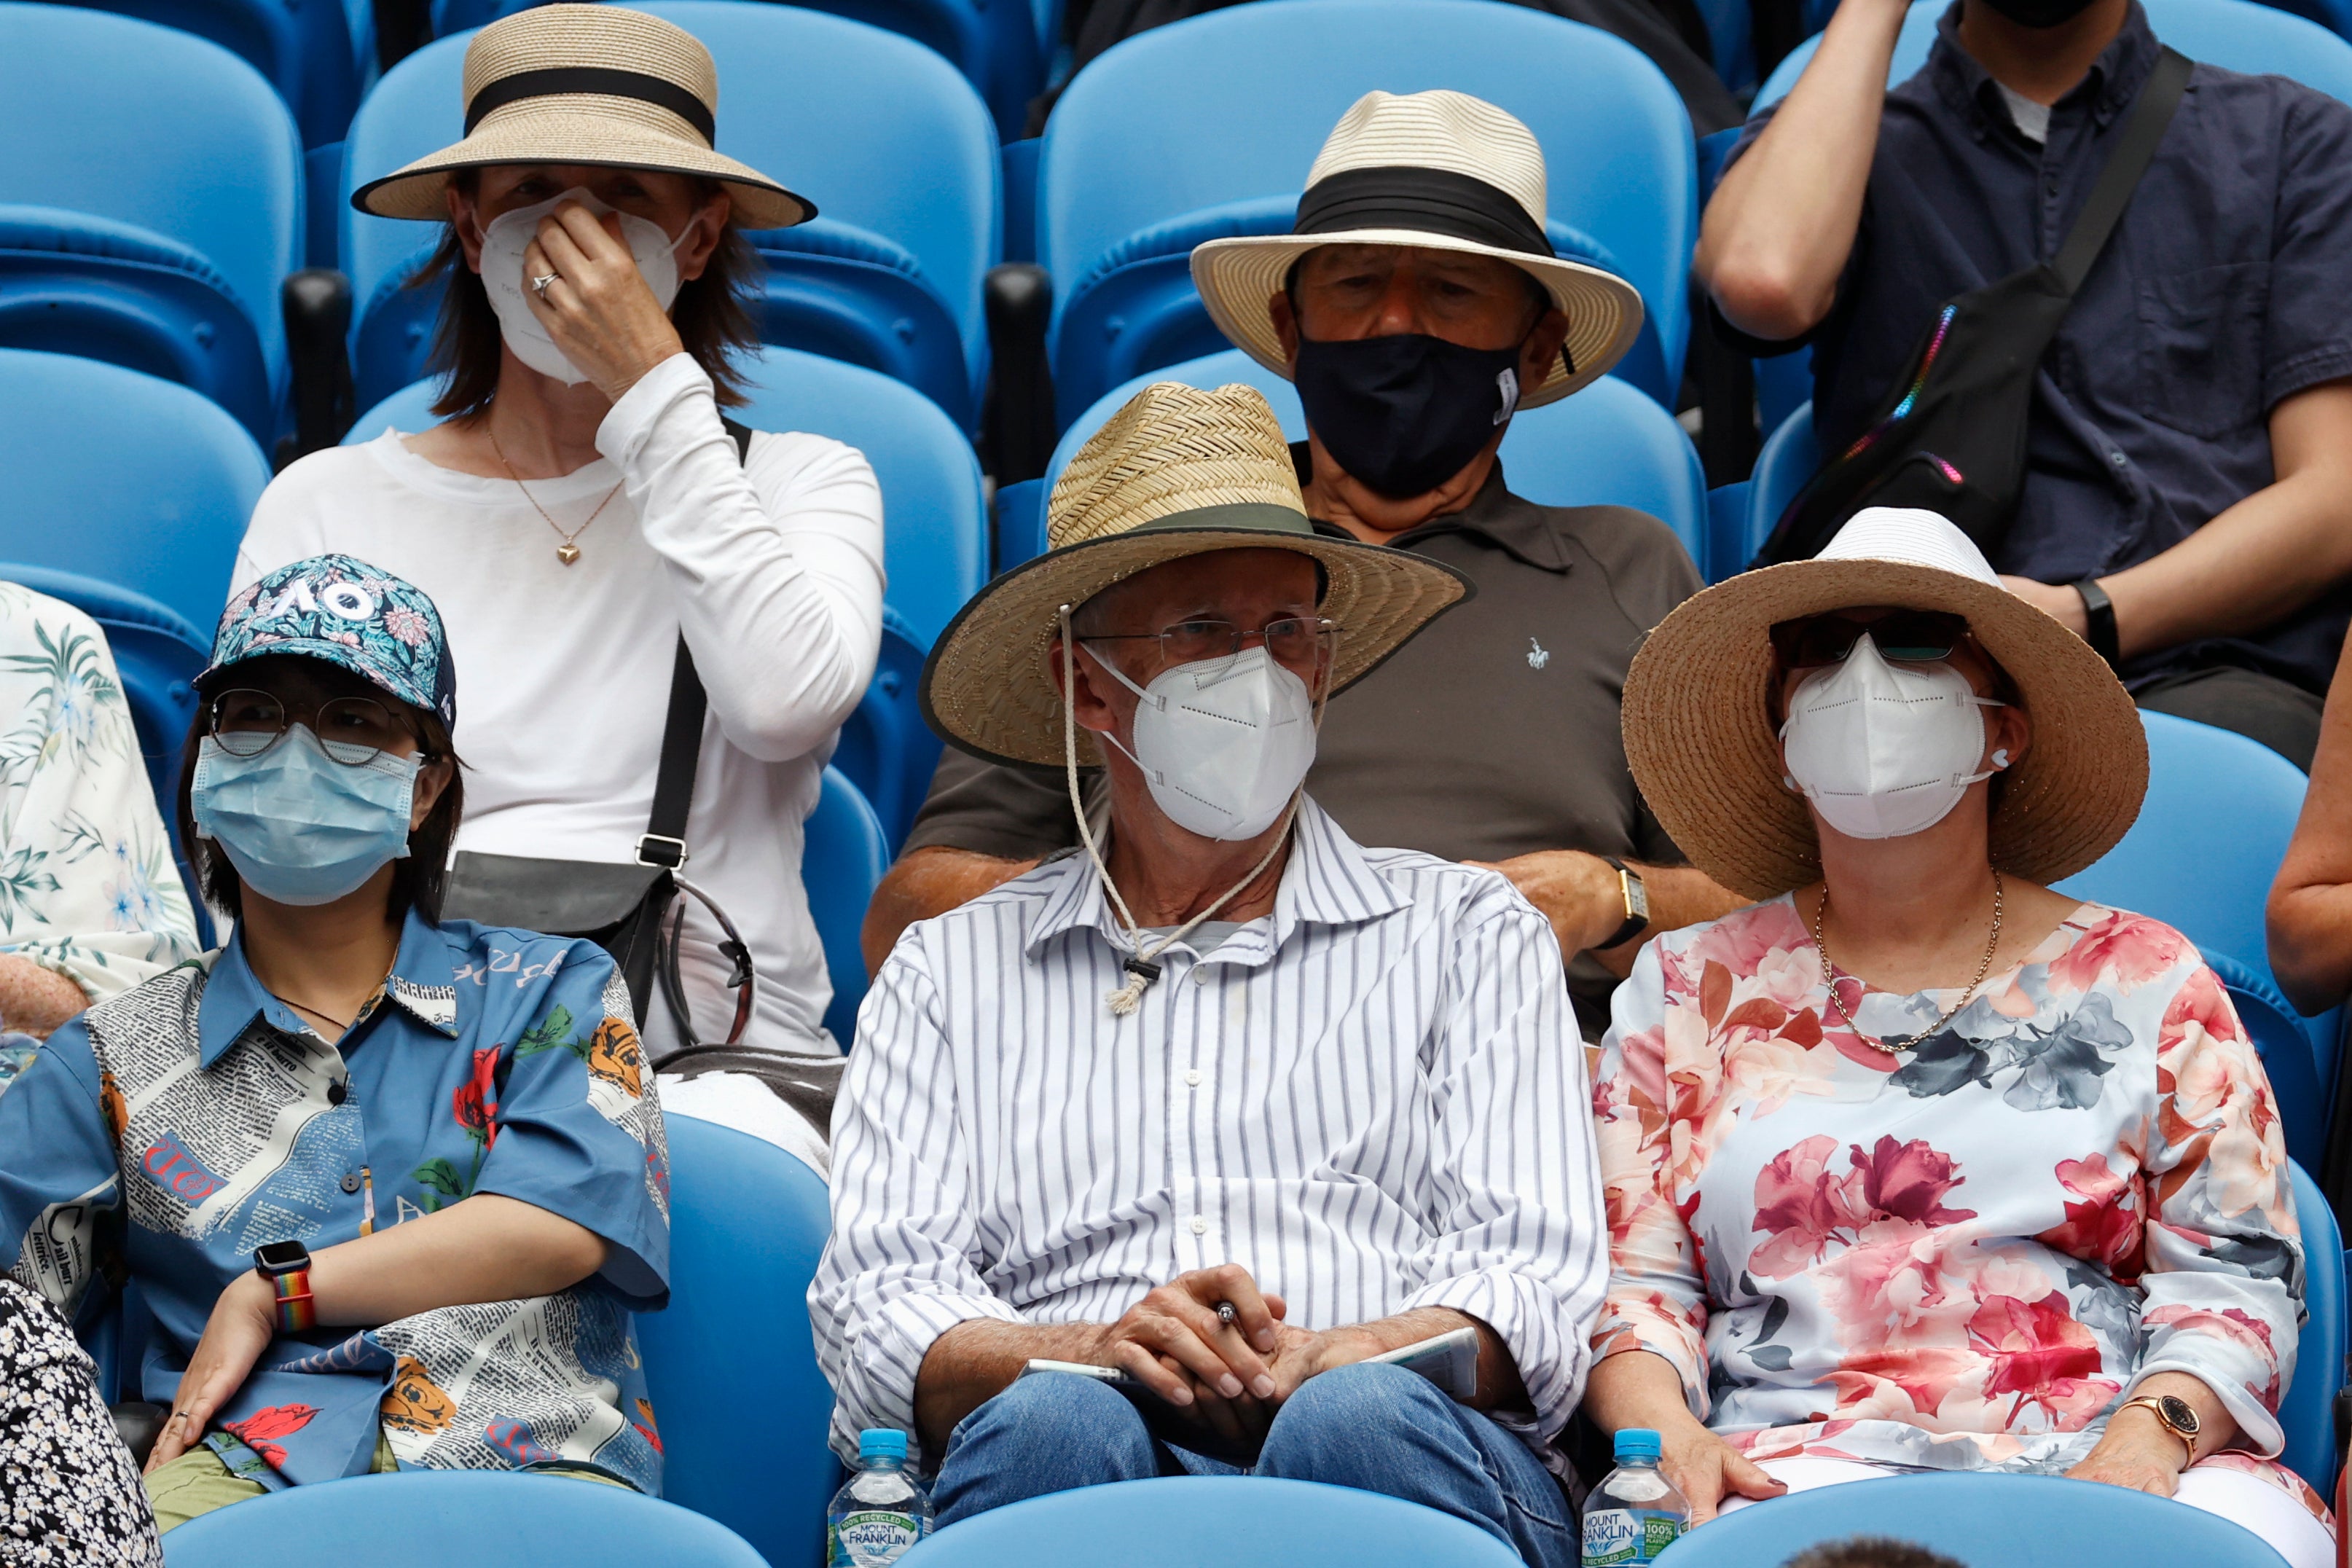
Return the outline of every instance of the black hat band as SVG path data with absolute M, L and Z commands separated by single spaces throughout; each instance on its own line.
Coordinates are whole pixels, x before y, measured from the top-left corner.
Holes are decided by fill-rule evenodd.
M 1447 170 L 1412 165 L 1342 170 L 1315 184 L 1300 197 L 1293 233 L 1301 236 L 1372 229 L 1418 230 L 1548 258 L 1554 255 L 1541 226 L 1507 193 L 1483 180 Z
M 464 123 L 465 133 L 470 135 L 481 120 L 498 109 L 530 99 L 563 95 L 595 95 L 635 100 L 658 107 L 684 120 L 698 132 L 706 144 L 715 144 L 715 117 L 710 108 L 690 90 L 665 79 L 639 72 L 604 67 L 545 68 L 515 73 L 488 84 L 468 102 Z

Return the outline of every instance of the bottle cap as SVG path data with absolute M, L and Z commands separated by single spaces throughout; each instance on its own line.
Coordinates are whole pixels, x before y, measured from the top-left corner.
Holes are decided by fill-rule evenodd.
M 869 1428 L 861 1430 L 859 1443 L 861 1463 L 870 1462 L 877 1458 L 886 1458 L 903 1463 L 908 1455 L 908 1439 L 905 1432 L 895 1429 Z
M 1621 1464 L 1632 1459 L 1654 1463 L 1659 1458 L 1661 1451 L 1661 1438 L 1657 1430 L 1643 1428 L 1623 1428 L 1614 1434 L 1614 1458 Z

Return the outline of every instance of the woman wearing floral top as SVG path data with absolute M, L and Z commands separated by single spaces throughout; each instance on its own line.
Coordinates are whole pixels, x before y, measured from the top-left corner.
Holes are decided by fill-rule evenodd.
M 71 1315 L 99 1309 L 110 1279 L 135 1281 L 153 1319 L 138 1383 L 171 1411 L 148 1461 L 147 1490 L 162 1529 L 274 1489 L 394 1468 L 562 1471 L 657 1493 L 663 1460 L 631 1315 L 667 1302 L 668 1175 L 660 1113 L 613 962 L 593 943 L 438 919 L 448 847 L 460 816 L 453 667 L 434 604 L 414 586 L 350 557 L 322 556 L 281 567 L 222 619 L 178 807 L 210 900 L 236 921 L 227 945 L 107 1001 L 58 1030 L 0 1096 L 0 1248 L 18 1279 Z
M 1763 902 L 1650 942 L 1617 994 L 1594 1090 L 1614 1262 L 1585 1408 L 1603 1427 L 1654 1426 L 1696 1518 L 1806 1487 L 1904 1470 L 1998 1469 L 2072 1476 L 2176 1497 L 2247 1525 L 2299 1568 L 2335 1561 L 2326 1508 L 2282 1466 L 2277 1406 L 2294 1372 L 2304 1269 L 2283 1141 L 2262 1067 L 2217 980 L 2185 937 L 2151 920 L 2063 897 L 2044 886 L 2096 860 L 2129 826 L 2146 784 L 2146 746 L 2127 695 L 2087 646 L 2002 588 L 1973 543 L 1931 512 L 1864 511 L 1818 560 L 1749 574 L 1692 599 L 1655 632 L 1627 682 L 1626 747 L 1643 793 L 1698 868 Z

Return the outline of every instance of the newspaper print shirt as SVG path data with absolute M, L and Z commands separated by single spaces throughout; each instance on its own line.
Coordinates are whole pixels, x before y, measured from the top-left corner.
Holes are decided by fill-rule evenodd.
M 116 1254 L 140 1285 L 156 1323 L 141 1373 L 145 1398 L 169 1402 L 218 1295 L 268 1242 L 298 1239 L 314 1253 L 378 1228 L 410 1222 L 478 1193 L 498 1193 L 572 1219 L 608 1242 L 604 1268 L 576 1287 L 544 1298 L 436 1309 L 365 1331 L 327 1327 L 275 1340 L 205 1440 L 233 1470 L 270 1489 L 367 1473 L 381 1427 L 403 1469 L 586 1468 L 657 1494 L 662 1452 L 631 1315 L 667 1300 L 667 1159 L 651 1070 L 643 1063 L 626 993 L 605 953 L 589 942 L 455 921 L 436 927 L 410 913 L 387 984 L 337 1046 L 329 1046 L 257 982 L 236 943 L 169 971 L 59 1029 L 0 1097 L 0 1256 L 18 1279 L 73 1315 Z

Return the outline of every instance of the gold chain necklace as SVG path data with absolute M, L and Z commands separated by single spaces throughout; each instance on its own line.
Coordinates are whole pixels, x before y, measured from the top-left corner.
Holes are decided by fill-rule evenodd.
M 1812 933 L 1821 963 L 1822 978 L 1832 1004 L 1854 1035 L 1865 1044 L 1892 1057 L 1913 1047 L 1943 1029 L 1973 997 L 1987 979 L 1998 945 L 2002 922 L 2004 885 L 2000 872 L 1993 870 L 1995 895 L 1990 933 L 1978 973 L 1958 1001 L 1927 1029 L 1910 1036 L 1895 1036 L 1883 1041 L 1863 1032 L 1839 994 L 1839 979 L 1827 950 L 1823 926 L 1830 898 L 1826 882 L 1812 921 Z
M 577 562 L 582 552 L 575 542 L 593 522 L 617 493 L 625 481 L 617 482 L 583 524 L 567 533 L 533 497 L 504 453 L 494 430 L 486 419 L 484 427 L 488 431 L 495 453 L 528 501 L 562 540 L 556 552 L 559 561 L 567 566 Z

